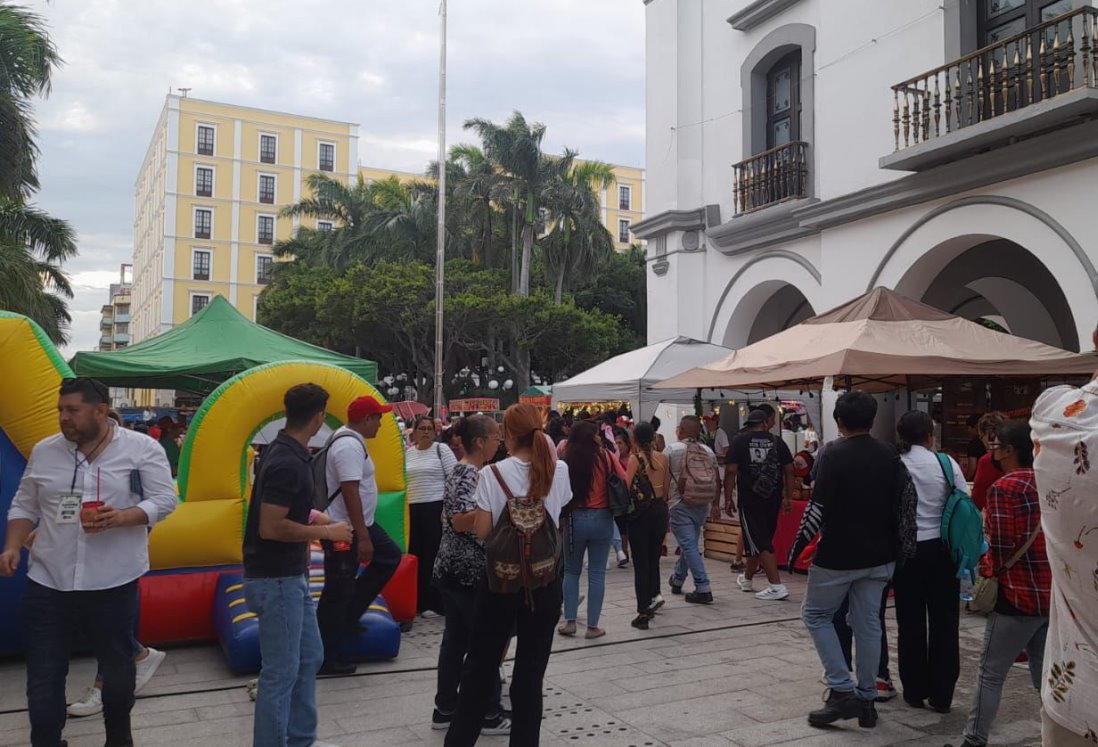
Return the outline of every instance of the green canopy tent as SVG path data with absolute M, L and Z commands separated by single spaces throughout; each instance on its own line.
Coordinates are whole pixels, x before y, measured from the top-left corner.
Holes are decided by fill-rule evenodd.
M 79 352 L 69 363 L 77 375 L 97 378 L 109 386 L 162 389 L 181 389 L 207 395 L 224 381 L 241 372 L 266 363 L 293 360 L 332 364 L 352 372 L 372 383 L 376 381 L 377 367 L 375 362 L 341 354 L 300 341 L 249 321 L 223 297 L 217 295 L 207 306 L 187 321 L 160 335 L 115 352 Z

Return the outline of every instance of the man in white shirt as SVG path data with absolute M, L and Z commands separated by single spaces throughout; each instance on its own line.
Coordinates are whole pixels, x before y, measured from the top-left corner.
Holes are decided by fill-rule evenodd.
M 673 594 L 681 594 L 688 573 L 694 577 L 695 591 L 687 593 L 684 598 L 687 602 L 699 604 L 710 604 L 714 601 L 700 545 L 703 529 L 710 513 L 710 505 L 691 505 L 683 501 L 679 489 L 679 480 L 685 480 L 686 458 L 689 445 L 694 445 L 704 451 L 711 462 L 713 501 L 720 495 L 721 485 L 717 469 L 717 460 L 711 449 L 700 442 L 702 427 L 700 419 L 694 416 L 684 416 L 680 422 L 677 432 L 679 442 L 668 445 L 664 453 L 668 456 L 671 476 L 670 485 L 670 528 L 675 537 L 681 552 L 668 583 Z
M 325 541 L 325 584 L 316 610 L 325 652 L 324 663 L 319 672 L 323 675 L 346 675 L 355 672 L 355 666 L 340 660 L 339 648 L 347 635 L 359 632 L 357 622 L 394 574 L 401 561 L 401 550 L 375 520 L 378 497 L 374 461 L 369 455 L 365 441 L 377 437 L 383 415 L 392 411 L 392 406 L 381 404 L 372 396 L 362 396 L 348 406 L 347 423 L 332 434 L 327 456 L 326 477 L 328 495 L 333 499 L 326 512 L 334 522 L 349 522 L 353 528 L 354 538 L 347 547 Z M 359 565 L 366 566 L 359 575 Z
M 1098 503 L 1095 499 L 1098 489 L 1098 460 L 1098 377 L 1081 388 L 1065 386 L 1049 388 L 1035 401 L 1031 422 L 1035 461 L 1034 466 L 1046 550 L 1052 573 L 1051 603 L 1044 665 L 1042 745 L 1057 747 L 1092 744 L 1098 740 L 1098 597 L 1095 593 L 1098 576 Z M 1094 343 L 1098 347 L 1098 331 L 1094 332 Z
M 178 501 L 165 454 L 155 440 L 116 426 L 109 420 L 109 392 L 101 382 L 84 377 L 63 380 L 58 403 L 60 432 L 36 444 L 8 513 L 6 542 L 0 557 L 0 576 L 14 576 L 20 562 L 20 551 L 31 531 L 38 527 L 30 554 L 24 603 L 28 634 L 26 647 L 28 709 L 33 747 L 57 747 L 66 721 L 65 684 L 72 639 L 78 627 L 82 628 L 98 661 L 103 678 L 102 698 L 107 747 L 131 746 L 130 715 L 134 700 L 136 670 L 133 653 L 133 637 L 138 605 L 138 579 L 149 569 L 147 531 L 173 511 Z

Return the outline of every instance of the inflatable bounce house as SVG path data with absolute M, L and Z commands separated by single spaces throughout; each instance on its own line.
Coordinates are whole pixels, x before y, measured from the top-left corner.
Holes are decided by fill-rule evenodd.
M 313 381 L 329 391 L 328 424 L 332 429 L 341 425 L 349 403 L 362 394 L 382 397 L 366 380 L 340 367 L 323 363 L 287 361 L 258 366 L 230 378 L 209 395 L 193 418 L 181 453 L 178 481 L 180 503 L 172 515 L 152 529 L 149 550 L 151 570 L 140 581 L 140 641 L 150 645 L 218 640 L 234 673 L 253 672 L 259 670 L 258 623 L 246 606 L 242 582 L 242 537 L 252 483 L 253 437 L 263 426 L 282 416 L 282 395 L 291 385 Z M 0 374 L 8 384 L 8 395 L 0 399 L 0 529 L 6 525 L 6 515 L 33 445 L 57 431 L 56 396 L 61 379 L 74 375 L 39 326 L 21 315 L 0 311 Z M 350 642 L 345 653 L 350 660 L 392 659 L 398 654 L 400 641 L 399 622 L 415 618 L 416 558 L 406 555 L 396 574 L 362 618 L 366 631 Z M 404 550 L 407 545 L 408 521 L 405 495 L 403 443 L 394 415 L 385 415 L 379 436 L 368 443 L 380 492 L 377 520 Z M 25 558 L 16 579 L 0 579 L 0 652 L 16 653 L 22 650 L 24 633 L 20 613 L 26 566 Z M 319 596 L 323 581 L 323 558 L 315 551 L 310 579 L 314 596 Z

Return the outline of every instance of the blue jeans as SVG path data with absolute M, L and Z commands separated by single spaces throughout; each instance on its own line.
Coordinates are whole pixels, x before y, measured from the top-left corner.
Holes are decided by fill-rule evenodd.
M 274 578 L 245 578 L 244 583 L 248 609 L 257 615 L 262 665 L 258 685 L 254 719 L 254 744 L 273 747 L 310 747 L 316 739 L 317 719 L 315 680 L 323 659 L 323 649 L 316 618 L 315 604 L 311 596 L 307 579 L 303 576 Z
M 696 591 L 703 593 L 710 592 L 710 583 L 700 549 L 700 541 L 704 525 L 708 518 L 711 509 L 710 505 L 692 506 L 680 502 L 670 509 L 670 528 L 679 546 L 681 553 L 673 569 L 672 579 L 676 588 L 685 582 L 688 570 L 694 579 Z
M 872 700 L 876 699 L 876 678 L 880 661 L 881 629 L 879 611 L 883 589 L 892 575 L 894 562 L 870 568 L 850 570 L 832 570 L 813 565 L 809 570 L 808 584 L 802 607 L 802 618 L 812 638 L 826 673 L 827 686 L 837 692 L 856 692 L 858 699 Z M 856 685 L 852 680 L 833 621 L 835 615 L 847 597 L 849 601 L 848 623 L 853 630 L 856 647 Z
M 571 622 L 577 619 L 579 599 L 579 579 L 583 569 L 584 553 L 588 555 L 587 627 L 597 627 L 600 617 L 604 599 L 606 566 L 614 528 L 613 516 L 609 509 L 577 509 L 570 512 L 565 527 L 565 568 L 563 584 L 564 608 L 564 619 Z
M 136 580 L 114 588 L 92 591 L 57 591 L 28 579 L 24 599 L 24 613 L 28 632 L 26 648 L 28 713 L 31 724 L 31 742 L 34 747 L 58 747 L 66 720 L 65 686 L 74 635 L 79 629 L 83 630 L 104 676 L 102 695 L 107 747 L 126 747 L 132 745 L 130 713 L 133 706 L 136 670 L 133 653 L 132 640 L 138 605 L 138 586 Z

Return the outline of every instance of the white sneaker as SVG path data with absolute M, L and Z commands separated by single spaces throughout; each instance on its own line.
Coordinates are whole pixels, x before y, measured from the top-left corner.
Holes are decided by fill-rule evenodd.
M 420 615 L 421 618 L 426 619 L 436 619 L 442 616 L 436 612 L 432 610 L 428 609 L 423 611 Z
M 102 699 L 102 693 L 100 689 L 94 686 L 89 688 L 82 700 L 73 703 L 67 707 L 67 714 L 71 717 L 77 718 L 91 716 L 102 712 L 103 708 Z
M 619 568 L 624 566 L 628 564 L 629 560 L 627 555 L 621 550 L 617 550 L 617 564 Z
M 652 600 L 648 610 L 650 614 L 655 612 L 664 606 L 665 602 L 661 595 L 657 594 Z
M 749 579 L 742 573 L 737 576 L 737 583 L 742 592 L 754 592 L 753 579 Z
M 770 584 L 766 589 L 754 595 L 757 599 L 767 601 L 776 601 L 788 598 L 789 592 L 784 584 Z
M 140 692 L 148 683 L 152 678 L 163 662 L 166 657 L 166 653 L 151 647 L 147 647 L 147 655 L 145 659 L 136 662 L 136 671 L 135 694 Z

